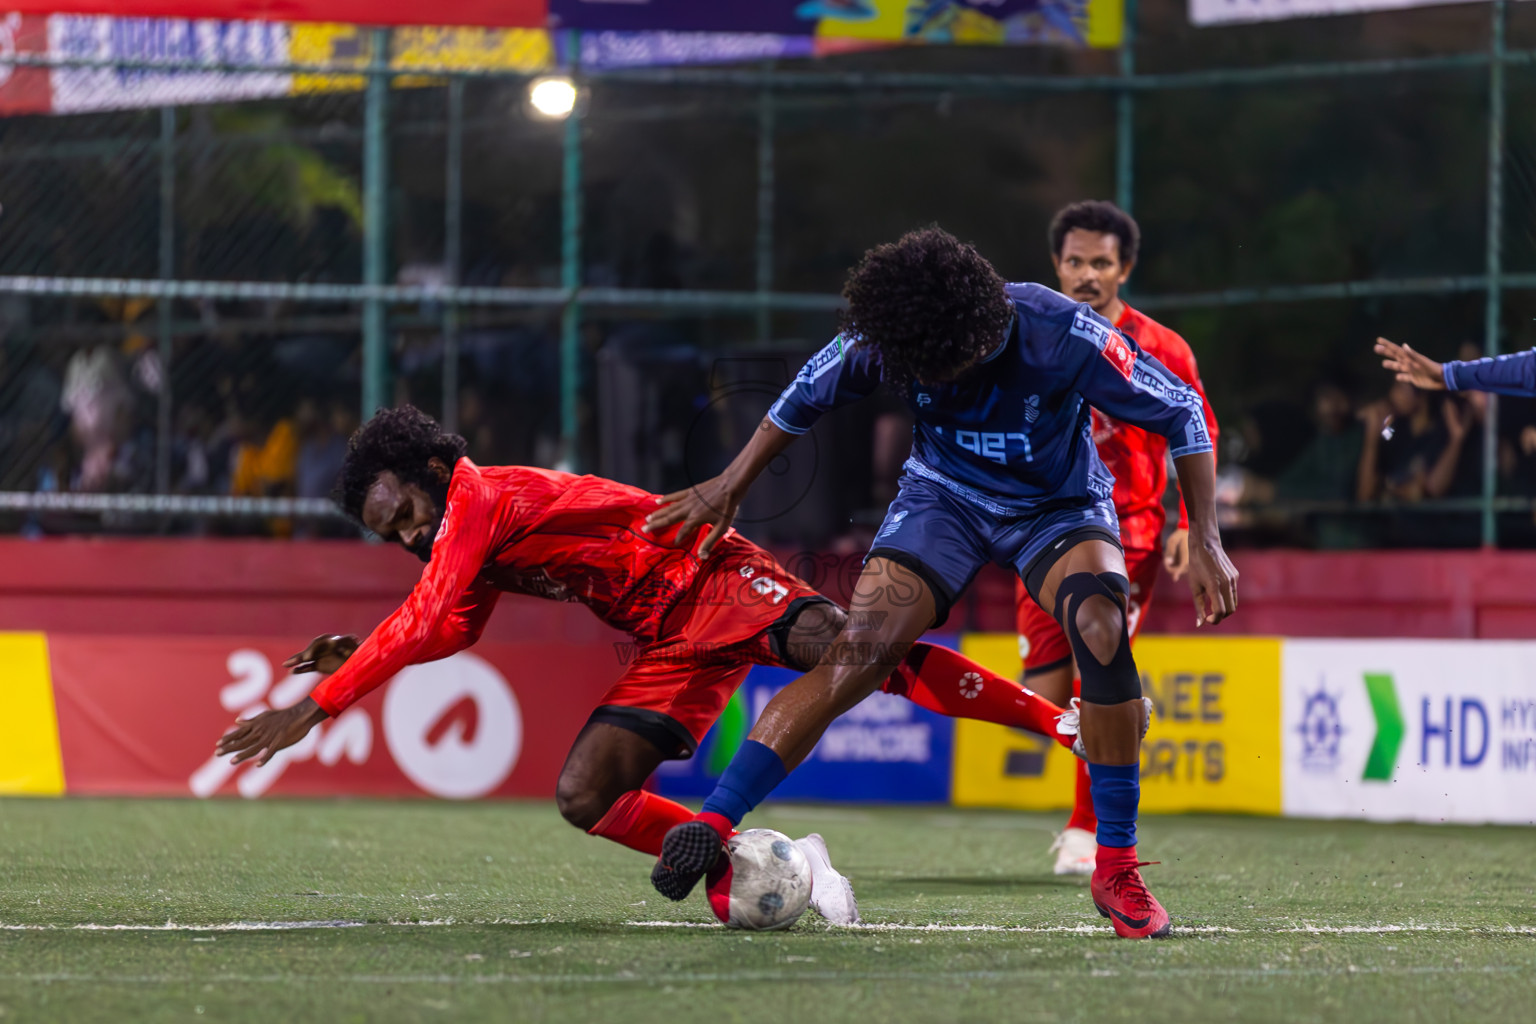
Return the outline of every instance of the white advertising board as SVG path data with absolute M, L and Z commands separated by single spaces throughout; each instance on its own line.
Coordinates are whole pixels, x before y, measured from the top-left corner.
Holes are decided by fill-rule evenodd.
M 1191 22 L 1196 25 L 1208 25 L 1290 19 L 1294 18 L 1357 14 L 1416 7 L 1473 2 L 1475 0 L 1190 0 L 1189 10 Z
M 1491 641 L 1343 640 L 1286 640 L 1282 655 L 1282 809 L 1287 816 L 1360 818 L 1388 821 L 1536 824 L 1536 643 Z

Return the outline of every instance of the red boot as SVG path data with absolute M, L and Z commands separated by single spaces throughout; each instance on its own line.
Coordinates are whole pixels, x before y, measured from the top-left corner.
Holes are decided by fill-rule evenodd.
M 1169 916 L 1144 883 L 1138 868 L 1151 862 L 1137 862 L 1135 847 L 1119 848 L 1100 846 L 1097 853 L 1097 864 L 1091 881 L 1091 891 L 1094 904 L 1102 916 L 1110 919 L 1117 935 L 1124 938 L 1159 938 L 1167 936 L 1170 930 Z

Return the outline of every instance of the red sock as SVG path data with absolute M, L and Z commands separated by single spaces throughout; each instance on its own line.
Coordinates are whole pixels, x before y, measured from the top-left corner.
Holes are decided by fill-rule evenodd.
M 1066 827 L 1082 829 L 1092 833 L 1097 830 L 1097 818 L 1094 810 L 1090 788 L 1090 781 L 1087 762 L 1078 759 L 1075 768 L 1075 793 L 1073 810 Z M 1073 696 L 1080 696 L 1081 688 L 1081 679 L 1073 678 Z
M 913 644 L 911 651 L 884 685 L 885 692 L 903 696 L 924 708 L 952 717 L 976 719 L 1036 733 L 1054 739 L 1070 749 L 1072 738 L 1059 736 L 1056 731 L 1056 719 L 1064 710 L 1015 682 L 985 668 L 950 649 L 920 642 Z
M 635 790 L 625 793 L 617 800 L 601 820 L 589 830 L 589 834 L 600 836 L 641 852 L 656 856 L 661 852 L 663 837 L 672 827 L 694 819 L 694 813 L 680 804 L 651 792 Z

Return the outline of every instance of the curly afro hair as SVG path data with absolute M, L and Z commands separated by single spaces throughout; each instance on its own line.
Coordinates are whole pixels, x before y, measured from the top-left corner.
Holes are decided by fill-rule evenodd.
M 1058 211 L 1051 222 L 1048 233 L 1052 254 L 1057 257 L 1061 256 L 1066 236 L 1074 230 L 1116 235 L 1120 260 L 1123 265 L 1130 266 L 1136 262 L 1139 253 L 1140 235 L 1136 221 L 1112 202 L 1100 200 L 1089 200 L 1071 204 Z
M 419 485 L 442 501 L 446 498 L 446 486 L 434 477 L 428 465 L 433 456 L 439 458 L 451 469 L 467 452 L 467 442 L 459 435 L 445 432 L 434 419 L 412 406 L 381 410 L 351 436 L 333 498 L 347 515 L 358 522 L 362 522 L 362 507 L 368 491 L 383 472 L 393 472 L 403 483 Z
M 931 384 L 948 380 L 992 350 L 1004 336 L 1014 312 L 1002 279 L 972 245 L 964 243 L 935 225 L 911 232 L 896 241 L 869 249 L 850 273 L 843 292 L 849 306 L 841 316 L 842 330 L 878 351 L 885 383 L 901 391 L 913 383 Z

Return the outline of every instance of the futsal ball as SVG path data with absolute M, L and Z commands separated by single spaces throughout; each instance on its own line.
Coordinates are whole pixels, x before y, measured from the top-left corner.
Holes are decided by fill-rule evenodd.
M 733 836 L 726 845 L 732 868 L 727 926 L 749 930 L 781 930 L 793 925 L 808 906 L 812 889 L 812 871 L 806 856 L 786 835 L 770 829 L 750 829 Z

